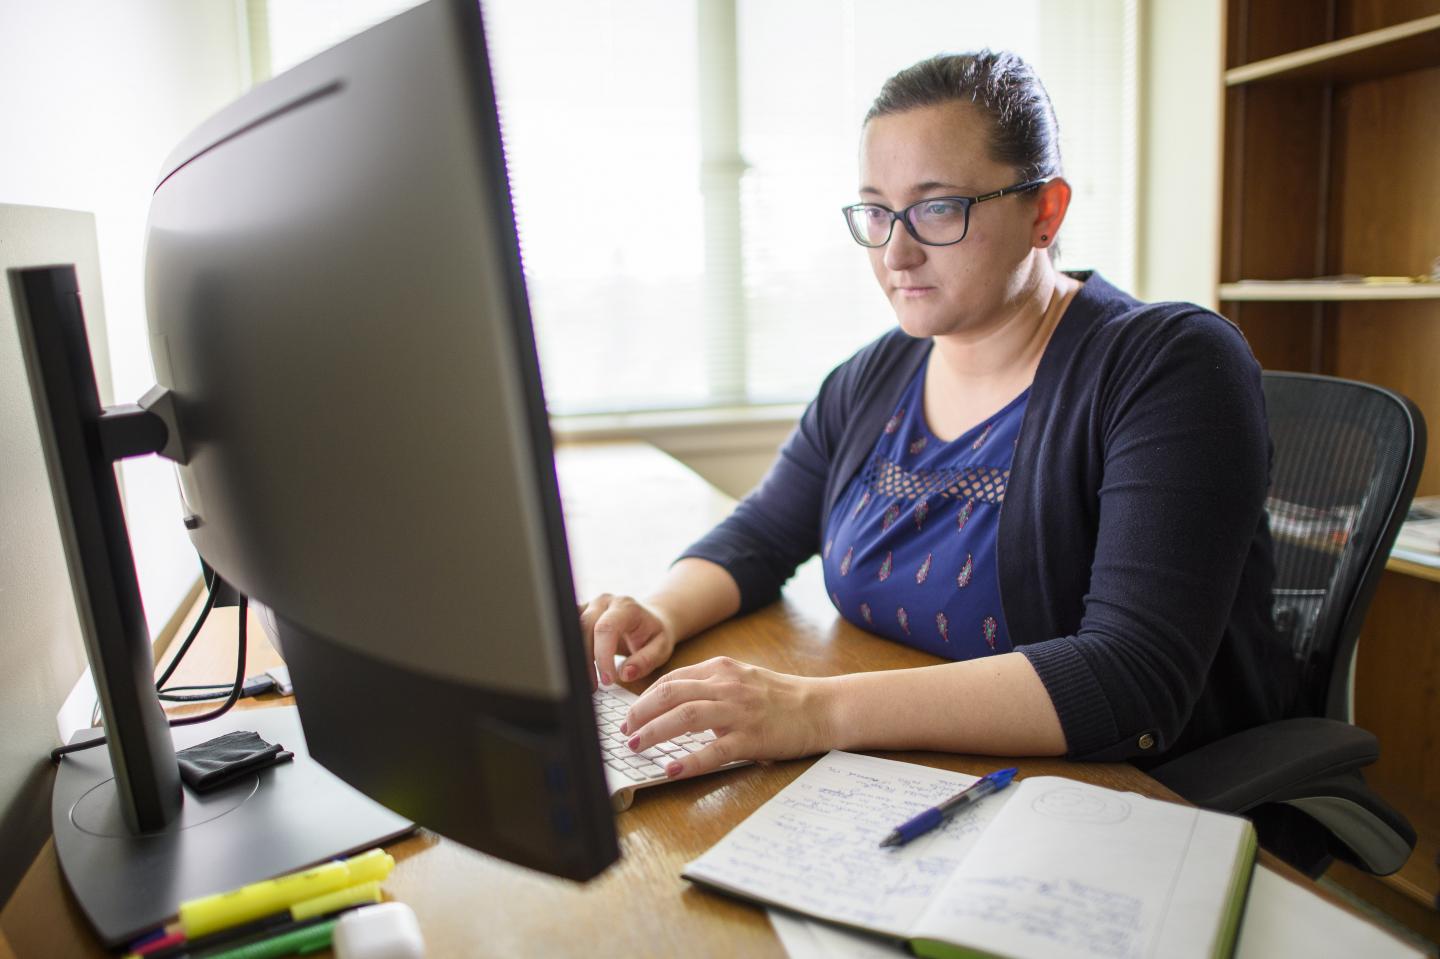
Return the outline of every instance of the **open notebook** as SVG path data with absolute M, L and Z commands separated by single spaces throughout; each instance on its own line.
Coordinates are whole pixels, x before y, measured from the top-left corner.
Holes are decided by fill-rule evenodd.
M 1198 957 L 1230 954 L 1255 856 L 1254 832 L 1246 820 L 1054 777 L 1028 778 L 974 805 L 934 831 L 902 847 L 881 849 L 878 842 L 896 825 L 968 785 L 974 777 L 872 757 L 832 751 L 682 871 L 686 878 L 730 894 L 900 940 L 921 956 L 994 955 L 1012 957 Z

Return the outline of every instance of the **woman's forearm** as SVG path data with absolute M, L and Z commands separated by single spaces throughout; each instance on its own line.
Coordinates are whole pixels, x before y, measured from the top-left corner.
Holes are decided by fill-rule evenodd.
M 734 615 L 740 610 L 741 598 L 737 583 L 724 568 L 707 560 L 685 557 L 674 564 L 656 589 L 641 601 L 666 623 L 677 644 Z
M 1017 652 L 987 658 L 912 669 L 859 673 L 825 679 L 818 707 L 824 714 L 831 748 L 855 750 L 876 749 L 911 749 L 1016 756 L 1057 756 L 1066 753 L 1065 738 L 1052 701 L 1028 659 Z

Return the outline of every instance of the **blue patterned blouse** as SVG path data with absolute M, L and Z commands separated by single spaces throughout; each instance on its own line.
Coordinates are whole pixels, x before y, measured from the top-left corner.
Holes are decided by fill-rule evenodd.
M 1001 607 L 996 565 L 996 536 L 1013 454 L 1029 394 L 1028 388 L 992 417 L 949 443 L 941 441 L 928 430 L 923 413 L 924 366 L 907 388 L 879 438 L 866 467 L 851 481 L 830 515 L 823 552 L 826 586 L 840 614 L 865 630 L 952 660 L 964 660 L 1012 650 Z

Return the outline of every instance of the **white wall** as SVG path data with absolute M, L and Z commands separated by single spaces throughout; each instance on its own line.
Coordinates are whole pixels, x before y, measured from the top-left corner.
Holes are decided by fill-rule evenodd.
M 18 876 L 18 860 L 28 860 L 48 824 L 48 800 L 52 778 L 46 753 L 56 742 L 55 710 L 86 667 L 84 650 L 19 337 L 5 278 L 0 276 L 0 491 L 0 541 L 5 559 L 0 565 L 0 664 L 0 808 L 0 900 Z M 94 217 L 85 213 L 0 204 L 0 270 L 67 262 L 75 264 L 82 298 L 90 305 L 86 317 L 95 362 L 102 370 L 107 366 Z M 109 393 L 108 384 L 99 383 L 102 398 Z
M 92 332 L 104 399 L 132 403 L 152 382 L 145 329 L 141 262 L 145 210 L 155 174 L 174 142 L 242 90 L 244 63 L 236 0 L 3 0 L 0 4 L 0 202 L 93 211 L 94 217 L 8 209 L 0 217 L 0 264 L 79 259 L 88 320 L 103 320 L 107 334 Z M 4 900 L 48 831 L 51 770 L 46 754 L 58 741 L 54 716 L 85 667 L 79 627 L 9 303 L 8 284 L 0 284 L 0 627 L 0 901 Z M 195 554 L 183 533 L 173 474 L 166 463 L 154 459 L 125 466 L 123 477 L 128 517 L 152 638 L 182 603 L 199 572 Z
M 183 135 L 242 91 L 248 80 L 239 0 L 8 0 L 0 6 L 0 123 L 5 147 L 0 150 L 0 201 L 90 211 L 96 214 L 104 301 L 107 308 L 113 393 L 116 402 L 134 402 L 152 383 L 143 299 L 142 246 L 148 199 L 162 161 Z M 122 465 L 127 516 L 152 637 L 169 620 L 198 575 L 198 564 L 182 528 L 174 475 L 169 464 L 152 457 Z
M 1187 300 L 1215 309 L 1219 262 L 1223 96 L 1224 7 L 1221 0 L 1142 0 L 1140 11 L 1141 50 L 1139 231 L 1136 294 L 1146 300 Z

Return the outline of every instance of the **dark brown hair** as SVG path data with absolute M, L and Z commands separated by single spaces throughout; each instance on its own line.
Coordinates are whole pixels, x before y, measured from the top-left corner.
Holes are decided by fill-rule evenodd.
M 956 101 L 974 102 L 989 117 L 992 129 L 990 152 L 992 158 L 1017 170 L 1017 182 L 1062 175 L 1058 125 L 1048 93 L 1030 66 L 1020 56 L 1004 51 L 981 50 L 973 53 L 937 55 L 906 68 L 887 80 L 865 116 L 865 123 L 879 116 Z

